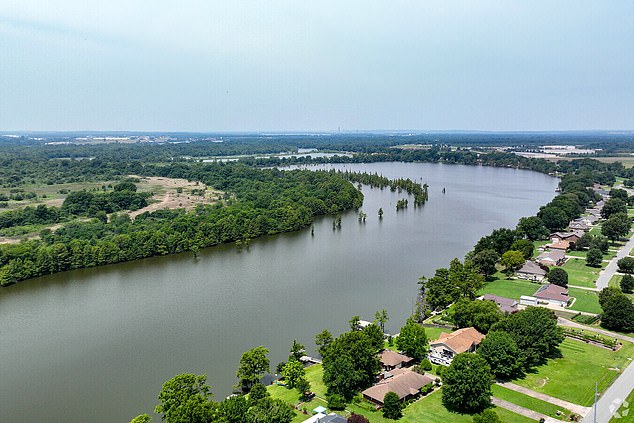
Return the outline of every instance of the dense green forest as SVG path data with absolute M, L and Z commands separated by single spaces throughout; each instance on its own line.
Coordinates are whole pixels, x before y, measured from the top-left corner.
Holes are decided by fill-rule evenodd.
M 274 169 L 255 169 L 239 164 L 197 164 L 193 166 L 174 164 L 161 167 L 150 167 L 142 172 L 202 181 L 206 184 L 235 194 L 237 200 L 228 200 L 226 204 L 201 205 L 191 212 L 180 210 L 164 210 L 142 214 L 133 221 L 125 214 L 113 214 L 110 218 L 71 222 L 53 232 L 49 230 L 42 231 L 39 239 L 28 240 L 18 244 L 7 244 L 0 246 L 0 285 L 6 285 L 37 276 L 78 268 L 89 267 L 187 251 L 195 253 L 201 248 L 238 240 L 246 240 L 264 235 L 298 230 L 310 224 L 315 216 L 361 207 L 363 196 L 353 185 L 334 173 L 301 170 L 285 171 Z M 62 206 L 62 212 L 83 215 L 92 212 L 106 211 L 102 208 L 92 208 L 95 194 L 100 198 L 114 195 L 131 197 L 137 193 L 126 190 L 103 194 L 80 192 L 68 207 Z M 109 203 L 99 202 L 101 206 Z

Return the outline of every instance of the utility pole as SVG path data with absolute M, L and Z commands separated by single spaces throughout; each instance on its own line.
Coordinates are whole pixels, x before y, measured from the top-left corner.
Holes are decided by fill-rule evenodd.
M 597 423 L 597 407 L 598 389 L 598 382 L 599 381 L 595 382 L 595 392 L 594 411 L 594 423 Z

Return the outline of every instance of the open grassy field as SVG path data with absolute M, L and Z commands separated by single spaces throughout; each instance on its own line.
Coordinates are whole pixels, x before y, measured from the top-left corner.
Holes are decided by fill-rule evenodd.
M 569 277 L 568 282 L 569 285 L 586 287 L 595 287 L 594 281 L 597 279 L 601 268 L 595 268 L 586 266 L 584 259 L 574 258 L 569 258 L 562 267 L 567 272 Z M 607 265 L 604 261 L 603 268 Z
M 620 370 L 630 363 L 629 358 L 634 358 L 634 344 L 626 343 L 620 350 L 615 352 L 579 341 L 566 338 L 560 347 L 562 357 L 549 360 L 546 364 L 537 368 L 534 373 L 529 373 L 522 379 L 515 380 L 514 383 L 573 403 L 588 406 L 592 404 L 594 396 L 595 382 L 599 383 L 599 392 L 603 392 L 620 374 Z
M 569 411 L 549 403 L 529 396 L 494 384 L 492 387 L 493 396 L 523 407 L 540 413 L 560 420 L 567 420 L 567 417 L 572 413 Z M 559 410 L 560 416 L 556 415 Z
M 585 260 L 588 251 L 587 250 L 584 250 L 580 251 L 570 251 L 566 253 L 569 256 L 577 257 Z M 608 252 L 603 254 L 603 260 L 609 260 L 615 257 L 616 255 L 616 251 L 614 250 L 608 250 Z M 607 265 L 607 263 L 604 264 Z
M 576 300 L 570 309 L 573 310 L 597 314 L 603 313 L 599 304 L 598 300 L 598 296 L 596 292 L 575 288 L 569 288 L 569 296 L 577 298 Z
M 427 422 L 432 423 L 472 423 L 473 415 L 464 415 L 450 412 L 441 404 L 441 391 L 437 391 L 407 406 L 403 412 L 403 417 L 398 422 L 413 423 Z M 300 406 L 300 410 L 305 409 L 309 412 L 319 405 L 326 407 L 327 403 L 323 400 L 326 390 L 322 380 L 323 371 L 321 365 L 314 365 L 306 369 L 306 376 L 310 383 L 312 391 L 316 393 L 316 397 L 311 401 Z M 346 415 L 352 412 L 366 416 L 373 423 L 391 423 L 395 420 L 384 419 L 380 411 L 375 410 L 373 405 L 359 397 L 352 403 L 347 406 L 346 411 L 340 411 L 339 414 Z M 293 405 L 297 404 L 299 396 L 296 390 L 271 384 L 267 389 L 273 397 L 281 399 Z M 495 411 L 504 423 L 528 423 L 533 421 L 524 417 L 503 409 L 495 407 Z M 307 419 L 309 415 L 298 412 L 292 423 L 299 423 Z
M 486 283 L 483 289 L 479 293 L 480 295 L 487 294 L 491 294 L 514 299 L 519 300 L 522 295 L 532 296 L 536 292 L 540 285 L 529 281 L 516 279 L 505 279 L 503 274 L 496 274 L 497 279 Z

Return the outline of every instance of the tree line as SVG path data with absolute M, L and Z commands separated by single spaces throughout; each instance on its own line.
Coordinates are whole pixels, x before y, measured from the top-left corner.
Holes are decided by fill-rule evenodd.
M 0 245 L 0 285 L 6 285 L 34 277 L 67 270 L 115 263 L 148 257 L 190 251 L 195 254 L 202 248 L 223 243 L 298 230 L 309 225 L 315 216 L 336 213 L 361 206 L 363 195 L 351 184 L 335 174 L 302 170 L 282 171 L 275 169 L 255 169 L 239 164 L 222 164 L 198 165 L 194 167 L 175 165 L 160 168 L 159 176 L 186 178 L 202 181 L 206 184 L 235 194 L 237 199 L 229 199 L 225 204 L 201 205 L 191 212 L 180 210 L 161 210 L 140 215 L 133 221 L 125 214 L 113 214 L 108 221 L 98 219 L 71 222 L 53 232 L 44 230 L 39 239 L 28 240 L 19 244 Z

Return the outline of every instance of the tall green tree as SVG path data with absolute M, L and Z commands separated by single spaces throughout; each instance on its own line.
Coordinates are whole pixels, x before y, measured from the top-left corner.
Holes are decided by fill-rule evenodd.
M 295 360 L 299 361 L 302 356 L 304 355 L 305 351 L 305 346 L 294 339 L 290 351 L 289 361 L 291 357 L 295 359 Z
M 405 325 L 401 328 L 399 336 L 396 339 L 396 345 L 399 350 L 404 352 L 408 356 L 420 361 L 426 357 L 428 350 L 428 342 L 424 327 L 414 321 L 412 318 L 408 318 Z
M 532 257 L 535 249 L 533 242 L 527 239 L 522 239 L 515 241 L 512 245 L 510 249 L 517 251 L 521 251 L 525 259 L 528 260 Z
M 614 242 L 623 237 L 627 236 L 631 228 L 632 223 L 626 213 L 615 213 L 610 216 L 601 226 L 601 233 L 610 240 Z
M 620 287 L 623 293 L 630 294 L 634 292 L 634 277 L 631 275 L 627 274 L 622 276 L 622 278 L 620 282 Z
M 332 334 L 326 329 L 317 334 L 315 339 L 315 343 L 318 347 L 318 352 L 322 357 L 325 355 L 326 351 L 333 340 Z
M 442 401 L 446 408 L 452 411 L 464 413 L 469 413 L 480 412 L 491 405 L 491 389 L 492 377 L 489 365 L 486 360 L 477 354 L 469 353 L 463 353 L 455 356 L 451 364 L 443 373 L 443 378 Z
M 510 334 L 520 350 L 520 357 L 526 369 L 540 364 L 544 362 L 546 358 L 551 357 L 558 352 L 558 347 L 564 339 L 563 330 L 557 324 L 557 318 L 553 311 L 542 307 L 529 307 L 517 313 L 506 316 L 491 327 L 490 331 L 502 331 Z
M 634 305 L 627 295 L 618 292 L 607 299 L 602 306 L 603 308 L 603 313 L 601 317 L 601 325 L 607 329 L 626 332 L 630 332 L 634 331 Z
M 294 388 L 299 381 L 305 378 L 305 369 L 302 363 L 294 359 L 290 359 L 286 364 L 282 370 L 282 375 L 290 388 Z
M 329 393 L 343 396 L 347 401 L 351 400 L 358 390 L 364 389 L 372 384 L 381 367 L 376 350 L 367 334 L 362 331 L 351 331 L 342 334 L 331 342 L 323 357 L 323 380 Z
M 503 315 L 497 305 L 491 301 L 474 301 L 463 299 L 455 303 L 452 308 L 453 314 L 453 321 L 458 328 L 474 327 L 479 331 L 486 334 L 492 325 L 499 321 Z
M 375 312 L 375 321 L 378 322 L 382 332 L 385 332 L 385 324 L 389 319 L 388 312 L 384 309 Z
M 586 265 L 593 267 L 601 267 L 603 259 L 603 254 L 600 249 L 592 248 L 588 250 L 586 257 Z
M 240 365 L 237 372 L 237 376 L 240 380 L 240 386 L 243 392 L 249 392 L 253 385 L 259 382 L 265 372 L 269 371 L 268 349 L 262 346 L 259 346 L 243 353 L 240 360 Z
M 516 229 L 517 231 L 528 239 L 532 241 L 546 239 L 550 233 L 548 229 L 540 218 L 536 216 L 532 216 L 530 217 L 524 217 L 520 218 L 519 222 Z
M 476 353 L 484 358 L 490 365 L 492 374 L 497 378 L 507 380 L 518 376 L 522 374 L 523 365 L 519 348 L 511 335 L 505 332 L 494 331 L 488 333 L 487 337 L 480 343 Z
M 510 274 L 522 267 L 526 261 L 521 251 L 510 250 L 501 255 L 500 263 L 505 267 L 505 273 Z
M 212 400 L 211 387 L 206 384 L 206 375 L 197 376 L 193 374 L 180 374 L 164 383 L 158 397 L 159 403 L 155 409 L 155 413 L 160 414 L 167 423 L 206 423 L 212 421 L 215 409 L 215 404 Z
M 613 215 L 620 213 L 627 214 L 627 205 L 625 201 L 619 198 L 609 198 L 605 203 L 601 211 L 601 216 L 605 219 L 609 219 Z
M 152 418 L 147 414 L 144 414 L 137 416 L 130 421 L 130 423 L 150 423 L 152 422 Z
M 471 261 L 475 267 L 485 278 L 489 276 L 494 274 L 497 270 L 495 265 L 499 259 L 499 255 L 495 250 L 491 249 L 486 249 L 474 254 L 471 259 Z
M 392 419 L 396 420 L 402 418 L 402 405 L 399 396 L 394 392 L 387 392 L 384 397 L 382 412 L 384 417 L 388 419 Z
M 558 267 L 554 267 L 549 270 L 548 277 L 549 282 L 556 285 L 566 288 L 568 285 L 568 274 L 565 269 Z

